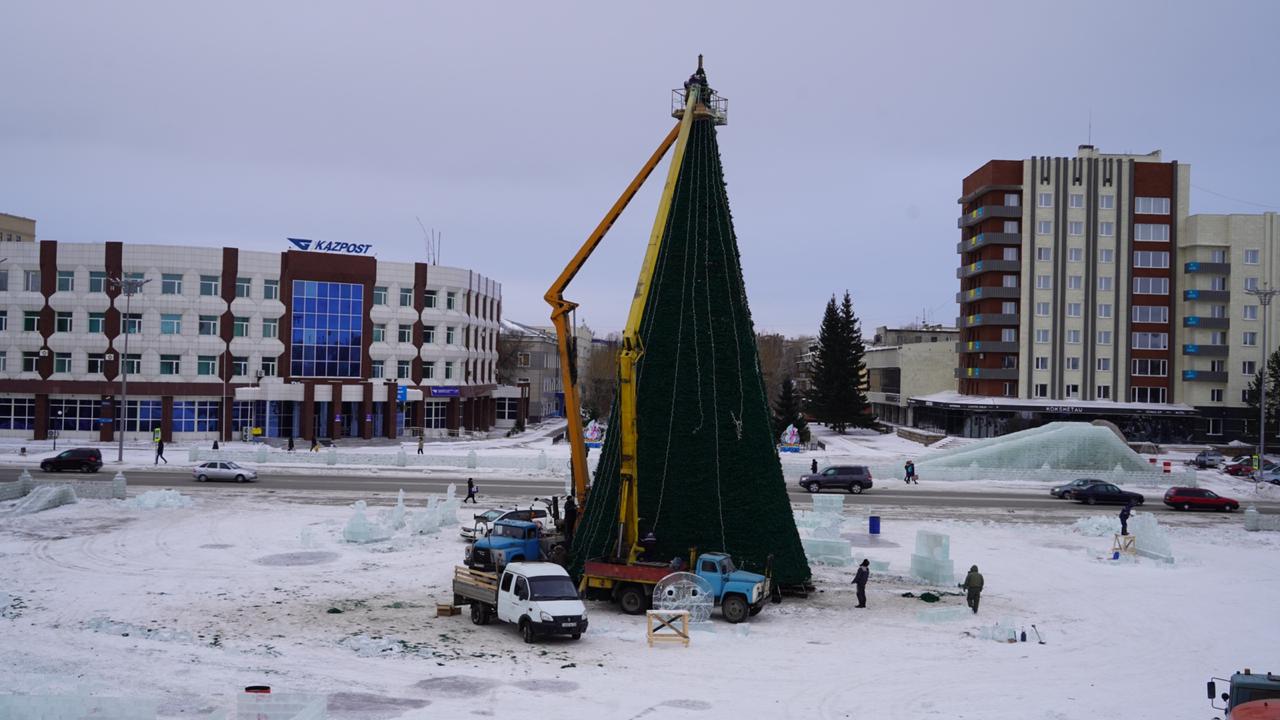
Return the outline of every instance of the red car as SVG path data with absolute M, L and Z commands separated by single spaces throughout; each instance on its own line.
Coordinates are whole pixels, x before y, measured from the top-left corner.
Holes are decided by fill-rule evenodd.
M 1227 465 L 1223 470 L 1228 474 L 1234 476 L 1248 476 L 1252 474 L 1254 470 L 1251 460 Z M 1267 461 L 1264 466 L 1266 470 L 1270 470 L 1276 467 L 1275 462 Z
M 1172 487 L 1164 494 L 1164 503 L 1170 507 L 1183 510 L 1200 509 L 1220 510 L 1230 512 L 1237 510 L 1239 506 L 1238 500 L 1220 496 L 1213 492 L 1205 489 L 1185 487 Z

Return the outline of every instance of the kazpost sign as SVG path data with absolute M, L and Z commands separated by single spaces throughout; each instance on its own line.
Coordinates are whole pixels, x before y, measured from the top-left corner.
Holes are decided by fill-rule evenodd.
M 339 254 L 366 255 L 372 250 L 372 244 L 349 243 L 345 242 L 287 238 L 289 242 L 299 249 L 305 251 L 326 252 Z

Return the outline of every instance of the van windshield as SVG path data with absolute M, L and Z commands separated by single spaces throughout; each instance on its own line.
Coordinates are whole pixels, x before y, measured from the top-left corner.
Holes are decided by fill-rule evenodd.
M 533 600 L 549 601 L 554 600 L 575 600 L 579 599 L 576 589 L 569 577 L 557 576 L 542 576 L 529 578 Z

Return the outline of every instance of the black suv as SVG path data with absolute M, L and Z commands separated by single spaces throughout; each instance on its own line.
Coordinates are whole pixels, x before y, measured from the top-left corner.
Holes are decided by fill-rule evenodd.
M 102 467 L 103 463 L 100 450 L 93 448 L 75 448 L 64 451 L 56 456 L 42 461 L 40 466 L 43 471 L 55 471 L 72 470 L 84 472 L 96 472 Z
M 802 488 L 811 493 L 816 493 L 824 489 L 832 488 L 846 490 L 851 493 L 856 494 L 872 487 L 872 477 L 869 468 L 865 466 L 853 465 L 849 466 L 831 466 L 816 474 L 807 474 L 800 477 L 799 484 Z

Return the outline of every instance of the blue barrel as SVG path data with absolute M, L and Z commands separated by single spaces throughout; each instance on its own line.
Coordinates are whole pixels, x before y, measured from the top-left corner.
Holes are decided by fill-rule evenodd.
M 876 535 L 880 534 L 881 520 L 880 516 L 869 516 L 869 534 Z

